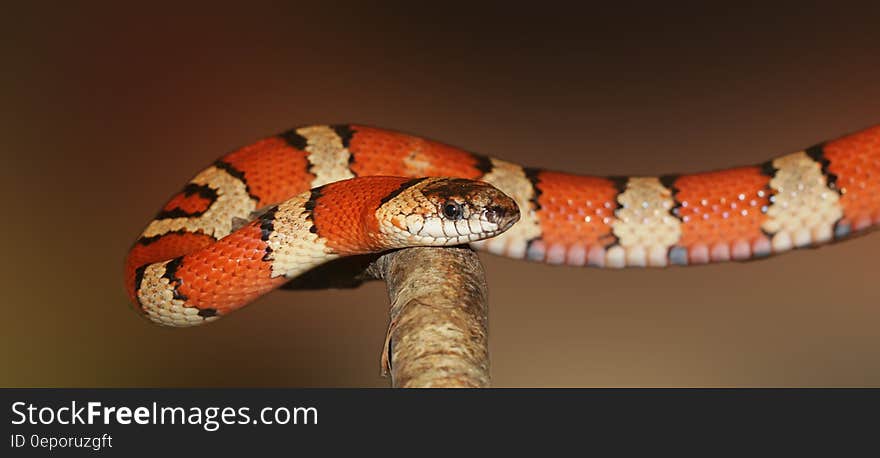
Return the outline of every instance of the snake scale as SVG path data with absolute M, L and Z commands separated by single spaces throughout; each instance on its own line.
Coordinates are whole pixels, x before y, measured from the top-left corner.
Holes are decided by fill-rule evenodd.
M 880 125 L 755 165 L 694 174 L 647 177 L 596 177 L 530 168 L 403 133 L 359 125 L 316 125 L 290 130 L 232 151 L 198 174 L 166 204 L 133 245 L 125 264 L 125 284 L 132 302 L 153 322 L 174 326 L 191 326 L 219 318 L 312 268 L 339 257 L 411 246 L 470 245 L 499 255 L 547 263 L 610 268 L 685 265 L 748 260 L 843 239 L 880 224 Z

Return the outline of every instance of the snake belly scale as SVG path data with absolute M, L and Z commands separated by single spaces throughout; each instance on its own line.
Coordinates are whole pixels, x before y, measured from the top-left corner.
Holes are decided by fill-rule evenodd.
M 125 264 L 125 285 L 132 301 L 151 321 L 171 326 L 189 326 L 213 320 L 240 307 L 311 268 L 339 257 L 417 245 L 439 246 L 466 243 L 498 255 L 547 263 L 611 268 L 686 265 L 760 258 L 798 248 L 834 242 L 880 224 L 880 125 L 755 165 L 702 173 L 651 177 L 596 177 L 534 169 L 407 134 L 359 125 L 323 125 L 297 128 L 235 150 L 205 169 L 169 200 L 131 248 Z

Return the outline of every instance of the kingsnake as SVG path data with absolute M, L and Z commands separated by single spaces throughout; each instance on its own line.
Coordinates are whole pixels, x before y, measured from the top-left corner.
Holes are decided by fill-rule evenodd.
M 357 125 L 319 125 L 294 129 L 233 151 L 203 170 L 170 199 L 132 247 L 125 263 L 125 284 L 132 301 L 150 320 L 163 325 L 187 326 L 213 320 L 240 307 L 311 268 L 338 257 L 415 245 L 450 245 L 466 243 L 499 255 L 548 263 L 611 268 L 702 264 L 732 260 L 742 261 L 841 239 L 880 224 L 880 125 L 756 165 L 695 174 L 652 177 L 596 177 L 541 170 L 469 152 L 437 142 L 392 131 Z

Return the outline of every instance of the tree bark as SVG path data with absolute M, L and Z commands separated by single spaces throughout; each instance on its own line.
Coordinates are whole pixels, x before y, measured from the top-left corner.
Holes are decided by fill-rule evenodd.
M 374 260 L 364 272 L 366 278 L 383 279 L 386 283 L 391 304 L 390 311 L 391 320 L 382 357 L 383 374 L 391 373 L 393 387 L 413 388 L 422 387 L 486 387 L 490 385 L 488 346 L 488 309 L 485 273 L 476 253 L 468 248 L 429 248 L 415 247 L 388 253 Z

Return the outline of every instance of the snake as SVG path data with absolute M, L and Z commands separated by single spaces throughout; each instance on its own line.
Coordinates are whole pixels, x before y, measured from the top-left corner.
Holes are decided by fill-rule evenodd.
M 170 326 L 192 326 L 218 319 L 317 266 L 343 257 L 415 246 L 445 246 L 465 244 L 501 256 L 551 264 L 605 268 L 681 266 L 758 259 L 804 247 L 816 247 L 863 233 L 880 224 L 880 124 L 754 165 L 697 173 L 654 176 L 589 176 L 527 167 L 413 135 L 367 125 L 308 125 L 262 139 L 227 154 L 196 175 L 162 207 L 128 252 L 124 267 L 125 287 L 134 306 L 154 323 Z

